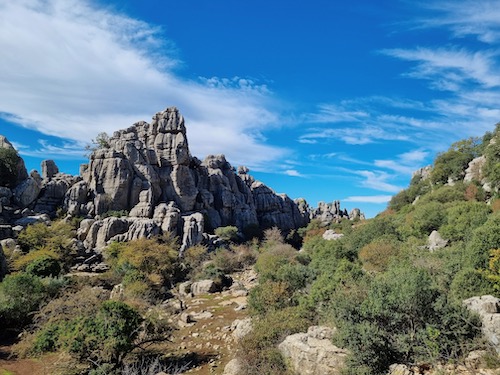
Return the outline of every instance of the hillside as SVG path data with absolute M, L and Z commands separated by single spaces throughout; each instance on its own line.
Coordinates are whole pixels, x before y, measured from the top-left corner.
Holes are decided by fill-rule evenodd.
M 336 203 L 309 210 L 304 202 L 293 202 L 250 178 L 245 169 L 236 174 L 222 157 L 208 157 L 203 163 L 190 158 L 179 112 L 173 109 L 158 114 L 151 125 L 142 122 L 109 138 L 93 152 L 81 178 L 56 174 L 54 165 L 46 163 L 37 197 L 21 210 L 26 191 L 18 188 L 41 176 L 24 174 L 22 161 L 9 146 L 2 160 L 4 192 L 13 191 L 9 198 L 3 193 L 3 226 L 13 237 L 2 240 L 0 299 L 0 318 L 4 338 L 24 331 L 15 345 L 7 348 L 19 358 L 38 358 L 47 374 L 136 374 L 179 373 L 241 375 L 274 374 L 412 374 L 499 373 L 500 291 L 500 125 L 481 139 L 469 139 L 453 144 L 448 151 L 438 155 L 433 165 L 415 172 L 409 187 L 393 197 L 386 210 L 372 220 L 362 220 L 358 210 L 348 215 Z M 64 217 L 58 220 L 53 210 L 44 215 L 35 210 L 48 206 L 47 194 L 70 179 L 58 210 Z M 219 223 L 196 241 L 191 241 L 202 222 Z M 299 227 L 297 217 L 307 217 L 307 226 Z

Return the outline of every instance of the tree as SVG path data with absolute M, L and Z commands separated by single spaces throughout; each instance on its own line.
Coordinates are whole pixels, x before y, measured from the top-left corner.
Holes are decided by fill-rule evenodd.
M 91 140 L 91 144 L 86 145 L 85 147 L 86 153 L 87 151 L 87 156 L 91 156 L 89 155 L 99 149 L 105 149 L 110 148 L 110 136 L 105 132 L 100 132 L 96 137 L 96 138 Z
M 0 186 L 14 187 L 17 179 L 17 171 L 18 165 L 20 158 L 15 149 L 11 148 L 0 148 Z

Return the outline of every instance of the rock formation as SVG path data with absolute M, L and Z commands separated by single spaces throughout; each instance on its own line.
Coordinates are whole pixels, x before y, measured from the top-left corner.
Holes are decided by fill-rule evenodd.
M 205 233 L 221 226 L 235 225 L 242 231 L 249 226 L 271 227 L 276 226 L 285 232 L 305 225 L 310 221 L 307 203 L 301 199 L 298 204 L 283 194 L 277 194 L 271 189 L 249 175 L 246 167 L 233 168 L 223 155 L 208 155 L 203 162 L 190 155 L 184 119 L 176 108 L 169 108 L 154 115 L 151 123 L 141 121 L 123 130 L 118 131 L 91 153 L 89 162 L 80 168 L 81 176 L 72 176 L 61 173 L 52 159 L 42 162 L 42 176 L 35 170 L 28 175 L 21 159 L 16 187 L 12 189 L 0 187 L 0 215 L 4 208 L 14 212 L 28 208 L 31 213 L 46 213 L 53 217 L 59 209 L 71 216 L 78 216 L 93 220 L 92 224 L 84 220 L 78 234 L 89 250 L 100 249 L 113 240 L 122 241 L 172 232 L 181 237 L 183 243 L 181 251 L 202 241 Z M 5 138 L 0 137 L 0 147 L 13 147 Z M 101 218 L 109 215 L 118 217 Z

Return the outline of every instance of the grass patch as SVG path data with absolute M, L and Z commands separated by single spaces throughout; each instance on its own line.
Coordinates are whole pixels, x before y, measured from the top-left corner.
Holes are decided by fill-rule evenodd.
M 2 369 L 0 369 L 0 375 L 16 375 L 16 374 L 10 371 Z

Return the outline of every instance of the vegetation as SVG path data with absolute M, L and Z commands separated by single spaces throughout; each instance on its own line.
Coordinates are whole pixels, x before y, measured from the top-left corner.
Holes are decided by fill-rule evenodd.
M 414 177 L 407 188 L 393 197 L 385 211 L 372 220 L 358 221 L 343 220 L 326 227 L 315 221 L 286 237 L 275 227 L 262 232 L 253 226 L 242 230 L 246 243 L 236 227 L 230 226 L 215 229 L 215 233 L 225 241 L 225 246 L 210 252 L 200 245 L 187 249 L 179 259 L 177 239 L 170 237 L 143 239 L 122 243 L 111 243 L 103 253 L 111 270 L 86 282 L 64 280 L 59 276 L 69 269 L 75 253 L 73 240 L 75 227 L 62 221 L 30 226 L 17 238 L 23 253 L 9 254 L 9 273 L 0 284 L 0 325 L 17 331 L 26 330 L 16 350 L 19 355 L 32 356 L 55 352 L 66 357 L 74 374 L 132 374 L 134 366 L 159 370 L 162 366 L 157 356 L 147 357 L 144 346 L 168 339 L 173 329 L 168 322 L 173 320 L 162 303 L 178 282 L 211 278 L 222 287 L 230 284 L 229 274 L 253 266 L 258 273 L 258 284 L 248 295 L 248 311 L 253 319 L 253 330 L 240 341 L 237 351 L 243 363 L 242 375 L 265 374 L 289 375 L 293 372 L 276 347 L 287 335 L 306 331 L 310 325 L 321 324 L 336 327 L 333 343 L 350 351 L 344 374 L 386 374 L 391 363 L 399 363 L 411 366 L 462 363 L 471 350 L 484 349 L 479 318 L 464 308 L 461 301 L 472 296 L 490 294 L 500 297 L 500 138 L 500 126 L 481 139 L 474 138 L 454 143 L 448 151 L 438 155 L 427 177 L 424 172 Z M 465 170 L 472 158 L 485 154 L 484 168 L 477 175 L 481 180 L 463 181 Z M 428 236 L 436 230 L 448 241 L 445 248 L 429 250 Z M 345 235 L 340 239 L 328 241 L 321 237 L 326 229 L 333 229 Z M 107 147 L 108 138 L 103 137 L 96 142 L 99 148 Z M 110 291 L 117 283 L 123 288 L 110 299 Z
M 0 186 L 14 187 L 16 182 L 17 176 L 17 169 L 20 158 L 15 149 L 11 148 L 0 148 Z

